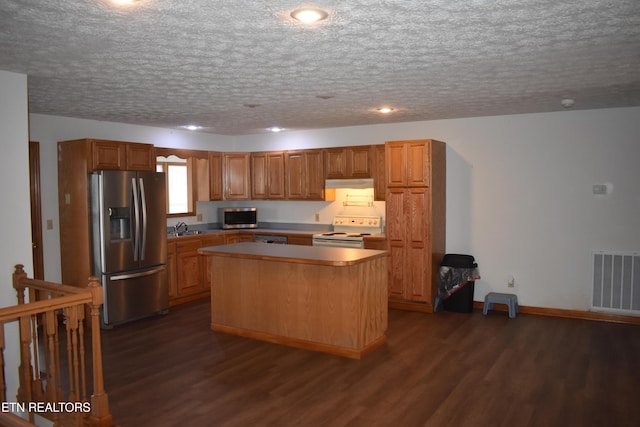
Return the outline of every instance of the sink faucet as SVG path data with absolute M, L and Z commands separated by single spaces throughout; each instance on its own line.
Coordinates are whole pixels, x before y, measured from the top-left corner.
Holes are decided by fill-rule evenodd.
M 174 231 L 176 235 L 179 233 L 181 227 L 184 227 L 184 231 L 188 231 L 188 227 L 186 223 L 181 221 L 182 222 L 178 222 L 174 227 Z

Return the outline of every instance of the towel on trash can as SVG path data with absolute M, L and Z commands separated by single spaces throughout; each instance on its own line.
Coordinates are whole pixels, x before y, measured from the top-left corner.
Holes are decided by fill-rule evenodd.
M 442 261 L 439 272 L 439 286 L 434 307 L 437 312 L 440 304 L 456 292 L 463 288 L 467 284 L 476 280 L 480 279 L 479 270 L 472 255 L 446 254 Z
M 440 293 L 442 297 L 442 300 L 446 300 L 454 293 L 470 282 L 480 279 L 479 271 L 477 267 L 469 268 L 458 267 L 440 266 Z

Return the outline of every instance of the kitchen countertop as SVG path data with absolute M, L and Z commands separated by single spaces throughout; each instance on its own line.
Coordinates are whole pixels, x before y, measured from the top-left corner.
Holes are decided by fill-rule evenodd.
M 309 264 L 339 266 L 353 265 L 379 257 L 386 257 L 389 253 L 379 250 L 327 247 L 291 245 L 266 245 L 262 243 L 250 242 L 242 242 L 233 244 L 207 247 L 199 249 L 200 254 L 227 257 L 254 259 L 303 264 Z
M 245 233 L 271 235 L 294 235 L 311 236 L 315 234 L 330 232 L 331 230 L 324 229 L 318 230 L 306 230 L 286 229 L 264 228 L 254 228 L 250 229 L 205 229 L 207 230 L 198 229 L 188 230 L 197 232 L 194 234 L 189 233 L 178 236 L 175 236 L 171 231 L 167 235 L 169 239 L 178 239 L 187 237 L 200 236 L 208 234 L 229 233 Z M 365 236 L 365 239 L 383 240 L 386 239 L 386 235 L 382 233 Z

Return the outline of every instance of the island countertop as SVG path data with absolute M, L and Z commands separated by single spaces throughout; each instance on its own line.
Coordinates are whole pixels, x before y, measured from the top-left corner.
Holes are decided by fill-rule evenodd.
M 206 247 L 199 249 L 199 253 L 206 255 L 212 255 L 226 257 L 254 259 L 292 263 L 334 266 L 349 266 L 381 257 L 386 257 L 389 252 L 380 250 L 327 247 L 294 245 L 272 244 L 253 242 L 242 242 L 226 245 Z

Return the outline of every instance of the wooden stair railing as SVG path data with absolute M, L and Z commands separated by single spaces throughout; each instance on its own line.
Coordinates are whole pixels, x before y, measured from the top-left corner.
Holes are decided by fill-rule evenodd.
M 100 328 L 100 307 L 103 302 L 102 288 L 96 277 L 90 277 L 86 289 L 28 278 L 21 265 L 17 265 L 13 277 L 13 285 L 17 292 L 18 305 L 0 308 L 0 401 L 4 405 L 0 415 L 0 425 L 19 426 L 33 426 L 36 414 L 50 420 L 54 426 L 66 427 L 71 426 L 106 427 L 114 426 L 104 385 Z M 18 389 L 15 399 L 9 399 L 7 395 L 4 351 L 5 347 L 5 324 L 18 321 L 20 347 L 20 365 L 18 369 Z M 91 349 L 85 349 L 85 323 L 90 329 Z M 19 417 L 11 412 L 23 413 L 29 421 Z M 92 370 L 90 385 L 86 374 L 88 369 Z M 86 391 L 91 386 L 93 391 L 89 398 Z M 86 360 L 89 352 L 92 359 Z M 85 319 L 87 311 L 90 318 Z

